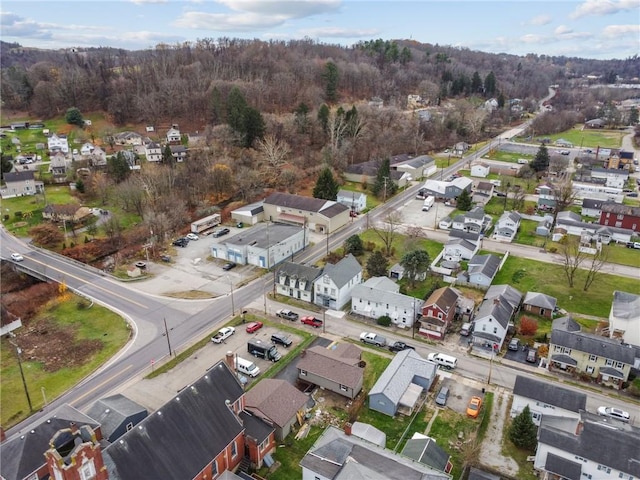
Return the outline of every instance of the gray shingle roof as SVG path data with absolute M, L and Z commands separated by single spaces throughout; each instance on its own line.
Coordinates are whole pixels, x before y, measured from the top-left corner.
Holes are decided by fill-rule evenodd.
M 282 275 L 295 280 L 295 288 L 300 288 L 300 282 L 306 282 L 304 290 L 307 291 L 311 291 L 313 287 L 313 281 L 321 275 L 322 270 L 311 266 L 307 266 L 292 262 L 284 262 L 278 269 L 277 277 Z
M 25 171 L 21 171 L 11 172 L 4 173 L 3 177 L 5 182 L 20 182 L 28 180 L 34 180 L 34 172 L 30 170 Z
M 574 350 L 579 351 L 632 365 L 634 364 L 634 349 L 627 344 L 622 346 L 619 341 L 605 337 L 579 332 L 570 332 L 562 330 L 552 330 L 551 334 L 550 343 L 554 345 L 560 345 Z
M 338 355 L 333 351 L 320 346 L 316 346 L 306 350 L 305 354 L 299 359 L 297 366 L 297 370 L 304 370 L 320 377 L 351 388 L 355 388 L 359 385 L 364 374 L 364 370 L 357 365 L 357 360 Z
M 484 299 L 489 299 L 500 296 L 504 298 L 512 307 L 516 311 L 519 307 L 523 296 L 521 292 L 514 288 L 509 285 L 503 284 L 499 285 L 491 285 L 485 294 Z
M 555 298 L 545 294 L 537 292 L 527 292 L 523 301 L 523 305 L 530 305 L 541 308 L 552 310 L 556 307 L 557 300 Z
M 337 288 L 341 288 L 362 271 L 362 267 L 352 254 L 349 254 L 336 264 L 327 264 L 323 270 L 323 276 L 326 275 L 336 284 Z
M 407 441 L 402 451 L 402 454 L 419 462 L 444 472 L 449 460 L 450 455 L 436 443 L 436 441 L 429 437 L 425 437 L 423 438 L 412 438 Z
M 287 424 L 306 403 L 308 401 L 308 397 L 288 382 L 277 379 L 263 379 L 245 394 L 245 406 L 249 409 L 255 409 L 259 411 L 277 425 L 281 427 Z
M 512 317 L 514 310 L 505 298 L 501 296 L 497 296 L 490 299 L 485 299 L 481 304 L 476 315 L 476 319 L 479 320 L 491 316 L 504 328 L 506 329 Z M 482 332 L 473 332 L 477 334 Z
M 559 475 L 568 480 L 580 480 L 582 471 L 581 468 L 581 464 L 553 454 L 554 453 L 549 452 L 546 459 L 545 466 L 546 471 Z
M 470 275 L 479 273 L 490 279 L 493 279 L 499 268 L 501 260 L 500 258 L 492 254 L 486 255 L 475 255 L 468 261 L 468 271 Z
M 562 330 L 572 332 L 577 332 L 581 330 L 581 326 L 570 316 L 563 317 L 557 318 L 552 321 L 552 330 Z
M 281 192 L 275 192 L 270 195 L 264 200 L 264 204 L 272 205 L 296 209 L 304 211 L 320 213 L 321 212 L 325 214 L 324 210 L 338 205 L 338 208 L 333 208 L 329 211 L 334 215 L 342 211 L 348 210 L 349 209 L 345 206 L 332 201 L 297 195 Z
M 369 286 L 370 284 L 365 283 L 354 286 L 351 292 L 352 299 L 357 299 L 396 306 L 404 309 L 410 312 L 412 311 L 419 312 L 424 302 L 420 299 L 397 292 Z
M 574 412 L 579 413 L 580 410 L 585 410 L 587 396 L 583 393 L 578 392 L 560 387 L 548 382 L 545 382 L 519 375 L 517 375 L 513 391 L 514 395 L 518 395 L 535 400 Z
M 466 232 L 459 230 L 449 230 L 449 239 L 456 238 L 460 238 L 468 241 L 476 245 L 477 245 L 481 237 L 481 233 Z
M 614 291 L 614 297 L 612 305 L 612 316 L 618 319 L 635 320 L 640 322 L 640 295 L 619 291 Z M 638 339 L 638 343 L 640 343 L 640 339 Z
M 110 437 L 124 422 L 133 417 L 137 417 L 144 418 L 147 414 L 147 409 L 121 394 L 117 394 L 99 400 L 94 403 L 87 413 L 91 417 L 100 422 L 103 438 L 113 441 Z

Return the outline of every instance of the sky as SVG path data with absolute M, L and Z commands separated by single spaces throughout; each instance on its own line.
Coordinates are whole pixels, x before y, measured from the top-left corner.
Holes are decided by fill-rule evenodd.
M 626 58 L 640 53 L 640 0 L 513 0 L 495 1 L 473 0 L 411 0 L 407 1 L 331 0 L 73 0 L 60 1 L 3 0 L 0 7 L 0 38 L 7 42 L 15 42 L 27 47 L 50 49 L 77 47 L 111 47 L 135 50 L 152 48 L 161 43 L 173 45 L 205 38 L 216 39 L 223 37 L 283 41 L 308 38 L 318 42 L 350 46 L 362 41 L 381 38 L 385 40 L 412 39 L 422 43 L 445 45 L 495 53 L 560 55 L 600 59 Z

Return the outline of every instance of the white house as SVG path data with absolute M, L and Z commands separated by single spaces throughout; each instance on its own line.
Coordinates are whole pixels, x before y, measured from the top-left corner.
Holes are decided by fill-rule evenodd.
M 91 143 L 87 142 L 88 143 L 84 143 L 80 149 L 81 156 L 82 155 L 90 155 L 96 147 Z
M 581 182 L 572 182 L 572 191 L 577 199 L 589 198 L 618 203 L 622 203 L 624 198 L 621 188 L 611 187 L 601 184 Z
M 360 192 L 344 190 L 339 190 L 336 201 L 341 204 L 347 206 L 351 210 L 359 213 L 363 211 L 366 207 L 367 198 L 366 194 Z
M 582 412 L 580 420 L 570 420 L 554 417 L 543 417 L 538 434 L 538 443 L 533 467 L 540 472 L 539 479 L 548 480 L 561 478 L 602 480 L 607 479 L 623 479 L 628 480 L 640 478 L 640 428 L 612 420 L 587 412 Z
M 391 318 L 392 323 L 403 328 L 410 327 L 414 324 L 416 317 L 421 311 L 423 301 L 417 298 L 399 293 L 399 285 L 386 277 L 372 277 L 365 282 L 355 286 L 351 293 L 351 312 L 373 319 L 377 319 L 383 316 L 387 316 Z
M 276 293 L 282 295 L 292 298 L 302 300 L 311 303 L 313 302 L 313 282 L 322 274 L 322 270 L 311 266 L 302 265 L 292 262 L 286 261 L 280 266 L 276 274 Z
M 552 383 L 518 375 L 514 384 L 511 412 L 512 418 L 520 414 L 525 406 L 529 406 L 534 423 L 539 426 L 543 417 L 549 416 L 576 419 L 580 419 L 580 411 L 586 410 L 586 404 L 587 396 L 583 393 L 563 388 Z
M 604 202 L 603 200 L 599 200 L 587 198 L 582 199 L 582 206 L 581 215 L 599 219 L 601 215 L 601 209 Z
M 173 127 L 168 130 L 166 135 L 166 139 L 168 143 L 179 143 L 181 140 L 181 134 L 178 128 Z
M 594 168 L 591 172 L 591 179 L 596 180 L 605 181 L 605 186 L 620 189 L 624 189 L 627 183 L 629 176 L 629 170 L 617 169 Z
M 49 152 L 54 152 L 58 150 L 63 152 L 65 154 L 69 154 L 69 149 L 68 140 L 65 135 L 58 135 L 54 133 L 47 138 L 48 148 Z
M 517 290 L 507 285 L 497 285 L 489 288 L 476 314 L 474 322 L 474 328 L 472 340 L 475 345 L 492 345 L 495 351 L 500 351 L 508 330 L 508 328 L 517 310 L 522 299 L 522 294 Z
M 146 158 L 148 162 L 158 162 L 162 161 L 162 148 L 158 143 L 154 142 L 148 142 L 144 147 L 144 151 Z
M 498 240 L 511 242 L 519 229 L 521 217 L 519 213 L 514 211 L 508 212 L 505 211 L 498 221 L 494 230 L 494 239 Z
M 491 216 L 485 214 L 483 208 L 476 206 L 469 211 L 455 217 L 452 222 L 451 229 L 456 230 L 461 230 L 467 232 L 481 233 L 487 230 L 491 224 L 492 220 Z
M 621 338 L 627 343 L 640 347 L 640 295 L 619 291 L 614 291 L 614 296 L 609 316 L 609 333 L 612 338 Z
M 443 260 L 458 262 L 462 260 L 469 260 L 479 251 L 479 245 L 473 243 L 461 238 L 451 238 L 445 245 L 443 251 Z
M 338 310 L 344 307 L 351 300 L 351 293 L 354 287 L 362 282 L 362 268 L 356 259 L 352 254 L 349 254 L 334 265 L 328 264 L 324 267 L 322 275 L 315 280 L 314 285 L 314 303 L 323 307 Z
M 579 236 L 583 239 L 590 241 L 596 241 L 604 244 L 608 244 L 612 242 L 625 243 L 629 242 L 634 235 L 633 230 L 611 226 L 604 226 L 597 223 L 582 222 L 580 215 L 570 211 L 562 211 L 557 215 L 556 224 L 556 228 L 561 228 L 569 235 Z

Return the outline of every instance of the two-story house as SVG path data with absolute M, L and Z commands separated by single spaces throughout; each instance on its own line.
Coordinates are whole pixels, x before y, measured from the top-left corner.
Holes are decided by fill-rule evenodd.
M 554 186 L 550 184 L 547 183 L 539 185 L 535 188 L 535 193 L 538 195 L 537 208 L 544 211 L 551 211 L 555 209 L 556 205 L 556 192 Z
M 50 135 L 47 139 L 47 144 L 50 154 L 54 153 L 58 151 L 62 152 L 65 155 L 69 153 L 69 149 L 68 140 L 66 135 L 59 135 L 54 133 Z
M 187 157 L 187 148 L 182 145 L 170 145 L 171 154 L 173 158 L 176 163 L 181 163 L 185 161 Z
M 161 145 L 156 142 L 148 142 L 144 147 L 144 153 L 148 162 L 162 162 L 162 149 Z
M 622 189 L 626 186 L 629 176 L 629 171 L 622 169 L 615 169 L 595 168 L 591 170 L 591 178 L 594 182 L 603 183 L 607 187 Z
M 594 218 L 600 218 L 602 203 L 603 205 L 604 201 L 596 199 L 584 198 L 582 201 L 581 215 Z
M 628 378 L 635 359 L 635 348 L 629 344 L 623 344 L 619 340 L 582 332 L 579 325 L 569 317 L 553 320 L 548 357 L 549 370 L 565 372 L 576 375 L 586 375 L 590 377 L 597 383 L 617 389 L 621 389 Z
M 518 375 L 514 384 L 511 414 L 512 418 L 520 414 L 525 406 L 529 406 L 533 422 L 539 426 L 543 417 L 551 416 L 555 417 L 580 419 L 580 412 L 586 410 L 586 394 L 573 390 L 566 389 L 549 382 Z
M 634 234 L 633 230 L 625 227 L 613 226 L 611 224 L 622 225 L 622 220 L 619 221 L 611 216 L 611 219 L 606 218 L 606 224 L 595 224 L 582 221 L 580 215 L 570 211 L 562 211 L 557 216 L 556 227 L 566 231 L 566 234 L 578 236 L 587 240 L 600 242 L 604 244 L 608 244 L 613 241 L 620 243 L 624 243 L 629 242 Z M 601 220 L 605 214 L 604 210 L 607 203 L 602 206 Z M 553 240 L 558 241 L 556 234 L 554 233 Z M 640 220 L 640 207 L 638 207 L 638 215 Z M 640 226 L 633 223 L 629 226 Z
M 362 350 L 354 344 L 337 344 L 330 349 L 319 345 L 306 349 L 301 355 L 296 367 L 298 372 L 298 379 L 309 384 L 315 385 L 351 399 L 355 398 L 362 389 L 364 378 L 364 369 L 361 360 Z
M 479 244 L 475 244 L 463 238 L 450 238 L 444 246 L 442 258 L 447 261 L 458 262 L 462 260 L 469 260 L 479 251 Z
M 359 213 L 366 209 L 367 201 L 367 197 L 365 193 L 360 192 L 345 190 L 339 190 L 338 192 L 336 201 L 341 204 L 347 207 L 354 212 Z
M 12 198 L 22 196 L 31 196 L 44 191 L 44 182 L 35 180 L 34 171 L 27 170 L 25 171 L 17 171 L 4 173 L 4 178 L 5 186 L 0 189 L 0 194 L 2 198 Z
M 455 217 L 452 222 L 451 229 L 456 230 L 461 230 L 466 232 L 483 233 L 490 227 L 492 220 L 491 216 L 485 214 L 483 207 L 474 207 L 469 211 Z
M 631 230 L 637 234 L 640 233 L 640 207 L 630 205 L 626 205 L 610 202 L 606 202 L 602 204 L 599 220 L 600 225 L 612 226 L 618 228 Z
M 640 428 L 614 421 L 583 411 L 580 419 L 571 421 L 559 417 L 544 416 L 539 429 L 534 467 L 539 473 L 538 478 L 545 480 L 568 479 L 590 479 L 594 480 L 617 479 L 631 480 L 640 478 Z
M 314 281 L 322 274 L 322 270 L 317 268 L 286 261 L 278 269 L 276 276 L 276 293 L 278 294 L 312 303 L 314 290 L 313 289 Z
M 339 310 L 345 306 L 351 299 L 351 293 L 354 287 L 362 282 L 362 268 L 357 260 L 352 254 L 349 254 L 336 264 L 327 264 L 324 268 L 321 276 L 314 281 L 314 303 L 322 307 Z
M 393 324 L 403 328 L 411 328 L 419 314 L 423 301 L 417 298 L 400 293 L 398 284 L 386 277 L 372 277 L 364 283 L 360 283 L 354 286 L 351 292 L 351 309 L 352 313 L 375 319 L 385 316 L 390 317 Z
M 171 145 L 179 144 L 181 141 L 181 133 L 179 129 L 178 129 L 176 125 L 174 125 L 167 131 L 166 138 L 167 143 Z
M 495 240 L 512 242 L 520 226 L 521 217 L 519 213 L 514 211 L 508 212 L 505 211 L 497 221 L 493 236 Z
M 451 287 L 442 287 L 434 291 L 424 303 L 421 314 L 419 334 L 436 339 L 443 339 L 456 314 L 456 307 L 459 296 Z
M 509 326 L 518 310 L 522 299 L 522 293 L 508 285 L 496 285 L 489 288 L 475 316 L 472 343 L 476 345 L 488 346 L 492 348 L 496 351 L 500 350 L 504 342 Z

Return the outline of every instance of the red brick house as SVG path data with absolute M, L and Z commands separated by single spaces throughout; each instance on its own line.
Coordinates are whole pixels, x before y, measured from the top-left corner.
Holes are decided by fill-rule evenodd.
M 443 339 L 449 326 L 453 320 L 456 312 L 456 306 L 458 299 L 458 295 L 454 290 L 449 287 L 443 287 L 434 291 L 426 301 L 422 308 L 422 315 L 420 322 L 419 334 L 436 339 Z
M 637 207 L 610 202 L 602 203 L 599 224 L 613 227 L 629 229 L 637 233 L 640 233 L 640 207 Z

